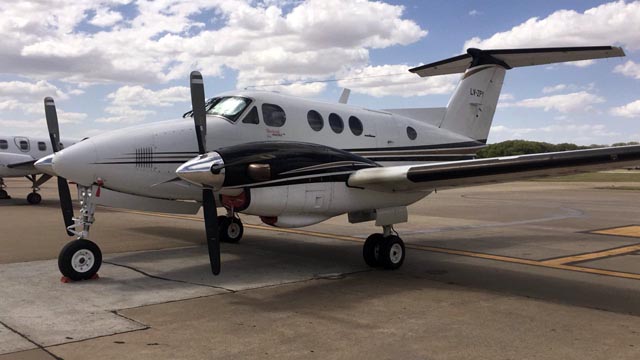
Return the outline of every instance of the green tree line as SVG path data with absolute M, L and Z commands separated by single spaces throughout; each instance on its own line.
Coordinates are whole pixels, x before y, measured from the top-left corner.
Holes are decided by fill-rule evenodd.
M 557 152 L 563 151 L 596 148 L 605 147 L 608 145 L 600 145 L 594 144 L 586 146 L 581 146 L 570 143 L 552 144 L 544 142 L 529 141 L 523 140 L 510 140 L 488 145 L 477 153 L 477 158 L 487 158 L 505 156 L 520 155 L 536 153 Z M 638 142 L 621 143 L 613 143 L 612 146 L 638 145 Z

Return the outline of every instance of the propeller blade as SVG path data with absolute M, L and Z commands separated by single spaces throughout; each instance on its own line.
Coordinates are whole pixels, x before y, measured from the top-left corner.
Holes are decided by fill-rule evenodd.
M 218 229 L 217 212 L 213 189 L 204 188 L 202 192 L 202 199 L 208 250 L 212 273 L 217 276 L 221 270 L 220 243 L 218 233 Z M 204 84 L 202 74 L 197 71 L 193 71 L 190 75 L 190 84 L 192 108 L 198 146 L 198 150 L 200 155 L 206 154 L 206 114 Z
M 67 229 L 68 227 L 74 225 L 73 217 L 74 215 L 72 201 L 67 180 L 58 176 L 57 181 L 60 204 L 67 233 L 70 237 L 75 235 Z M 46 121 L 51 142 L 52 148 L 54 154 L 60 150 L 60 140 L 58 119 L 54 100 L 50 97 L 45 97 L 44 101 Z
M 59 196 L 61 208 L 65 225 L 65 229 L 74 224 L 73 218 L 74 214 L 71 196 L 70 191 L 67 180 L 59 176 L 57 179 Z M 67 233 L 70 237 L 75 235 L 67 229 Z
M 212 273 L 217 276 L 220 272 L 221 267 L 220 250 L 220 243 L 218 233 L 217 210 L 212 189 L 203 189 L 202 197 L 203 199 L 203 207 L 208 250 Z
M 193 115 L 198 143 L 199 154 L 204 154 L 206 151 L 206 120 L 205 97 L 203 78 L 199 71 L 193 71 L 190 75 L 190 82 L 191 98 Z
M 60 138 L 58 121 L 56 109 L 54 100 L 50 97 L 45 97 L 44 101 L 46 121 L 51 142 L 53 151 L 54 153 L 59 151 Z

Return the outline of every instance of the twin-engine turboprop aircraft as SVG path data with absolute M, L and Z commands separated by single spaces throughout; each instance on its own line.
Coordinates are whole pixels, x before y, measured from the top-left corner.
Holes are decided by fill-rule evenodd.
M 624 56 L 622 49 L 608 46 L 592 47 L 492 50 L 469 49 L 467 54 L 411 69 L 420 76 L 465 73 L 446 108 L 373 110 L 338 103 L 331 104 L 292 97 L 270 92 L 236 91 L 217 96 L 205 102 L 203 79 L 198 71 L 191 74 L 192 112 L 185 114 L 185 119 L 149 124 L 102 134 L 80 142 L 35 163 L 42 171 L 70 179 L 79 185 L 82 209 L 79 217 L 74 218 L 66 184 L 61 183 L 61 202 L 68 233 L 78 238 L 61 249 L 59 267 L 63 275 L 75 280 L 91 278 L 101 266 L 100 248 L 88 238 L 100 189 L 163 202 L 202 204 L 212 273 L 220 273 L 220 241 L 238 242 L 244 232 L 238 213 L 257 215 L 267 224 L 278 227 L 300 227 L 318 223 L 346 212 L 351 223 L 374 221 L 383 231 L 369 236 L 363 246 L 364 261 L 371 266 L 397 270 L 405 259 L 404 243 L 391 226 L 408 220 L 407 206 L 423 198 L 436 189 L 511 181 L 518 179 L 620 167 L 640 162 L 640 146 L 633 146 L 473 160 L 474 154 L 485 145 L 506 71 L 514 67 L 620 56 Z M 46 99 L 45 106 L 49 121 L 55 113 L 52 100 Z M 218 206 L 225 207 L 226 215 L 217 216 Z M 51 137 L 58 137 L 57 128 L 53 126 Z
M 34 163 L 41 158 L 53 153 L 53 149 L 51 145 L 50 139 L 30 136 L 22 136 L 0 135 L 0 200 L 7 199 L 11 199 L 6 190 L 6 185 L 2 178 L 15 177 L 26 177 L 32 184 L 32 192 L 28 194 L 27 199 L 28 203 L 33 204 L 39 204 L 42 200 L 41 196 L 38 192 L 40 186 L 49 180 L 52 176 L 48 174 L 44 174 L 34 167 Z M 71 145 L 78 141 L 69 139 L 60 142 L 60 148 L 64 147 L 64 144 Z M 36 175 L 43 174 L 39 177 Z

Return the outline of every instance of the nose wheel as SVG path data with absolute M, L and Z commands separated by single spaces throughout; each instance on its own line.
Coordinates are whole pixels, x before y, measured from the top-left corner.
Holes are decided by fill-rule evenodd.
M 363 256 L 366 263 L 372 267 L 381 267 L 385 269 L 392 270 L 400 268 L 404 262 L 405 254 L 405 246 L 403 241 L 399 236 L 390 234 L 386 236 L 382 234 L 378 233 L 369 236 L 366 240 L 363 247 Z
M 102 254 L 100 249 L 96 244 L 89 240 L 85 239 L 78 239 L 70 242 L 62 248 L 58 258 L 58 266 L 62 275 L 74 281 L 85 280 L 93 278 L 97 273 L 102 263 Z
M 32 205 L 36 205 L 42 202 L 42 198 L 40 194 L 36 192 L 31 192 L 27 197 L 27 202 Z

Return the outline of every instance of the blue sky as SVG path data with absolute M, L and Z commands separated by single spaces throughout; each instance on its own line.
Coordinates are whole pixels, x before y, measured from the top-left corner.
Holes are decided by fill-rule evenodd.
M 89 0 L 78 3 L 61 0 L 0 3 L 0 49 L 0 132 L 14 134 L 45 134 L 42 98 L 49 95 L 57 99 L 63 134 L 82 138 L 112 129 L 178 117 L 189 108 L 188 73 L 195 69 L 203 71 L 208 95 L 250 86 L 336 102 L 343 85 L 352 88 L 351 104 L 374 108 L 445 106 L 458 78 L 454 76 L 424 79 L 406 73 L 406 68 L 460 54 L 468 46 L 487 48 L 604 45 L 623 46 L 628 57 L 608 59 L 586 64 L 543 66 L 509 70 L 489 140 L 524 139 L 585 144 L 640 140 L 640 1 L 434 1 L 256 0 Z M 307 83 L 327 79 L 353 79 L 333 82 Z M 295 82 L 287 86 L 264 86 Z

